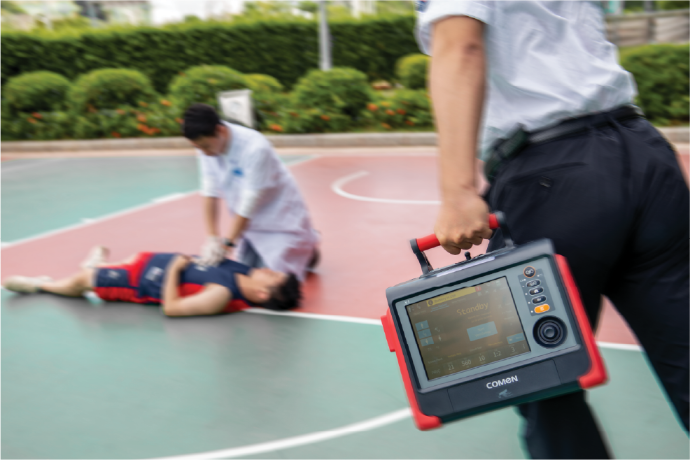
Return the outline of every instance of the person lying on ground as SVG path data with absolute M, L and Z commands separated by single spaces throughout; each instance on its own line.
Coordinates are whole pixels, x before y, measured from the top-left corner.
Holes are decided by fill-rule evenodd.
M 254 268 L 226 259 L 216 267 L 197 264 L 191 257 L 182 254 L 141 252 L 119 263 L 107 263 L 108 249 L 102 246 L 93 248 L 77 273 L 59 280 L 43 277 L 11 276 L 4 281 L 3 287 L 11 291 L 21 293 L 34 293 L 43 292 L 72 297 L 80 297 L 92 290 L 101 300 L 151 304 L 160 304 L 164 314 L 171 316 L 211 315 L 231 312 L 254 306 L 277 310 L 285 310 L 298 307 L 301 295 L 299 282 L 294 274 L 288 274 L 264 268 Z

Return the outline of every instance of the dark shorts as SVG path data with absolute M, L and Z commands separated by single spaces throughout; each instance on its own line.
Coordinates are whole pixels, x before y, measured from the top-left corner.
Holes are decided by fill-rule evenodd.
M 137 254 L 131 263 L 101 267 L 96 270 L 94 284 L 94 292 L 102 299 L 106 301 L 118 301 L 138 303 L 158 303 L 159 299 L 145 298 L 139 297 L 138 289 L 140 276 L 153 254 L 153 253 L 143 252 Z

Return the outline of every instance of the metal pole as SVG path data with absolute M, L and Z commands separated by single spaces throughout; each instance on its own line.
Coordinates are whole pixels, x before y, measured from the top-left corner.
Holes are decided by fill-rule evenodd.
M 87 9 L 87 13 L 91 21 L 92 28 L 93 27 L 97 27 L 98 25 L 94 5 L 92 1 L 87 1 L 86 3 Z
M 49 30 L 53 30 L 53 22 L 50 18 L 51 14 L 51 8 L 50 4 L 47 0 L 43 0 L 43 6 L 45 10 L 43 17 L 45 17 L 46 21 L 46 28 Z
M 326 0 L 319 0 L 319 34 L 320 56 L 320 69 L 324 71 L 328 71 L 332 68 L 331 60 L 330 37 L 327 20 L 326 7 Z

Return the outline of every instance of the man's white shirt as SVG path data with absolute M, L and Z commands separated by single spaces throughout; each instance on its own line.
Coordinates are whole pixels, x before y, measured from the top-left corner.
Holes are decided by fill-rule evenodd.
M 230 212 L 251 219 L 236 250 L 239 255 L 244 249 L 246 237 L 270 269 L 293 273 L 301 279 L 312 256 L 315 245 L 319 238 L 312 226 L 309 214 L 303 199 L 291 174 L 278 157 L 270 143 L 261 133 L 238 125 L 223 122 L 230 131 L 231 137 L 226 151 L 217 156 L 208 156 L 197 150 L 202 196 L 223 198 Z
M 485 23 L 485 42 L 488 82 L 478 157 L 486 161 L 489 149 L 496 139 L 505 138 L 521 123 L 528 132 L 554 125 L 565 119 L 608 110 L 633 102 L 637 92 L 633 77 L 618 64 L 617 50 L 606 38 L 601 4 L 597 1 L 495 1 L 428 0 L 418 2 L 417 40 L 423 52 L 431 55 L 433 24 L 440 20 L 452 16 L 468 16 Z

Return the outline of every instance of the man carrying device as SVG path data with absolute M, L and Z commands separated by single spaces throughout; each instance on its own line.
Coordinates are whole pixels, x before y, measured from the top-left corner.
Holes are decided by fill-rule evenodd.
M 187 256 L 179 254 L 142 252 L 134 255 L 125 261 L 111 264 L 106 263 L 108 251 L 104 247 L 96 246 L 83 264 L 80 271 L 66 278 L 54 281 L 48 277 L 33 278 L 20 276 L 8 277 L 2 286 L 14 292 L 25 293 L 45 292 L 72 297 L 79 297 L 92 290 L 103 300 L 150 304 L 160 304 L 166 316 L 183 316 L 210 315 L 237 311 L 252 305 L 275 310 L 283 310 L 297 307 L 300 299 L 299 283 L 294 275 L 274 271 L 267 268 L 254 268 L 226 259 L 216 267 L 200 265 Z
M 214 265 L 223 259 L 230 248 L 234 248 L 236 259 L 252 267 L 268 267 L 274 270 L 295 273 L 300 280 L 304 280 L 307 270 L 314 267 L 318 261 L 319 255 L 317 246 L 319 237 L 312 225 L 308 211 L 292 175 L 279 159 L 268 140 L 260 133 L 251 129 L 222 121 L 214 109 L 206 104 L 194 104 L 185 111 L 183 133 L 197 149 L 202 183 L 201 192 L 204 197 L 204 211 L 207 240 L 202 249 L 201 264 Z M 223 198 L 229 210 L 234 216 L 230 229 L 221 237 L 218 231 L 218 198 Z
M 636 91 L 632 76 L 617 64 L 616 48 L 606 40 L 601 2 L 498 1 L 418 1 L 418 39 L 423 50 L 431 56 L 430 87 L 439 134 L 439 163 L 442 204 L 434 231 L 446 251 L 456 254 L 491 236 L 487 217 L 488 209 L 504 211 L 515 242 L 521 244 L 541 238 L 551 238 L 557 252 L 568 259 L 591 325 L 596 326 L 602 294 L 608 296 L 635 332 L 683 425 L 688 429 L 688 348 L 689 210 L 688 189 L 672 148 L 632 104 Z M 519 406 L 526 423 L 524 437 L 531 456 L 537 458 L 607 458 L 610 454 L 582 392 Z M 483 200 L 475 191 L 475 156 L 487 162 L 484 168 L 491 185 Z M 500 230 L 490 242 L 489 251 L 503 246 Z

